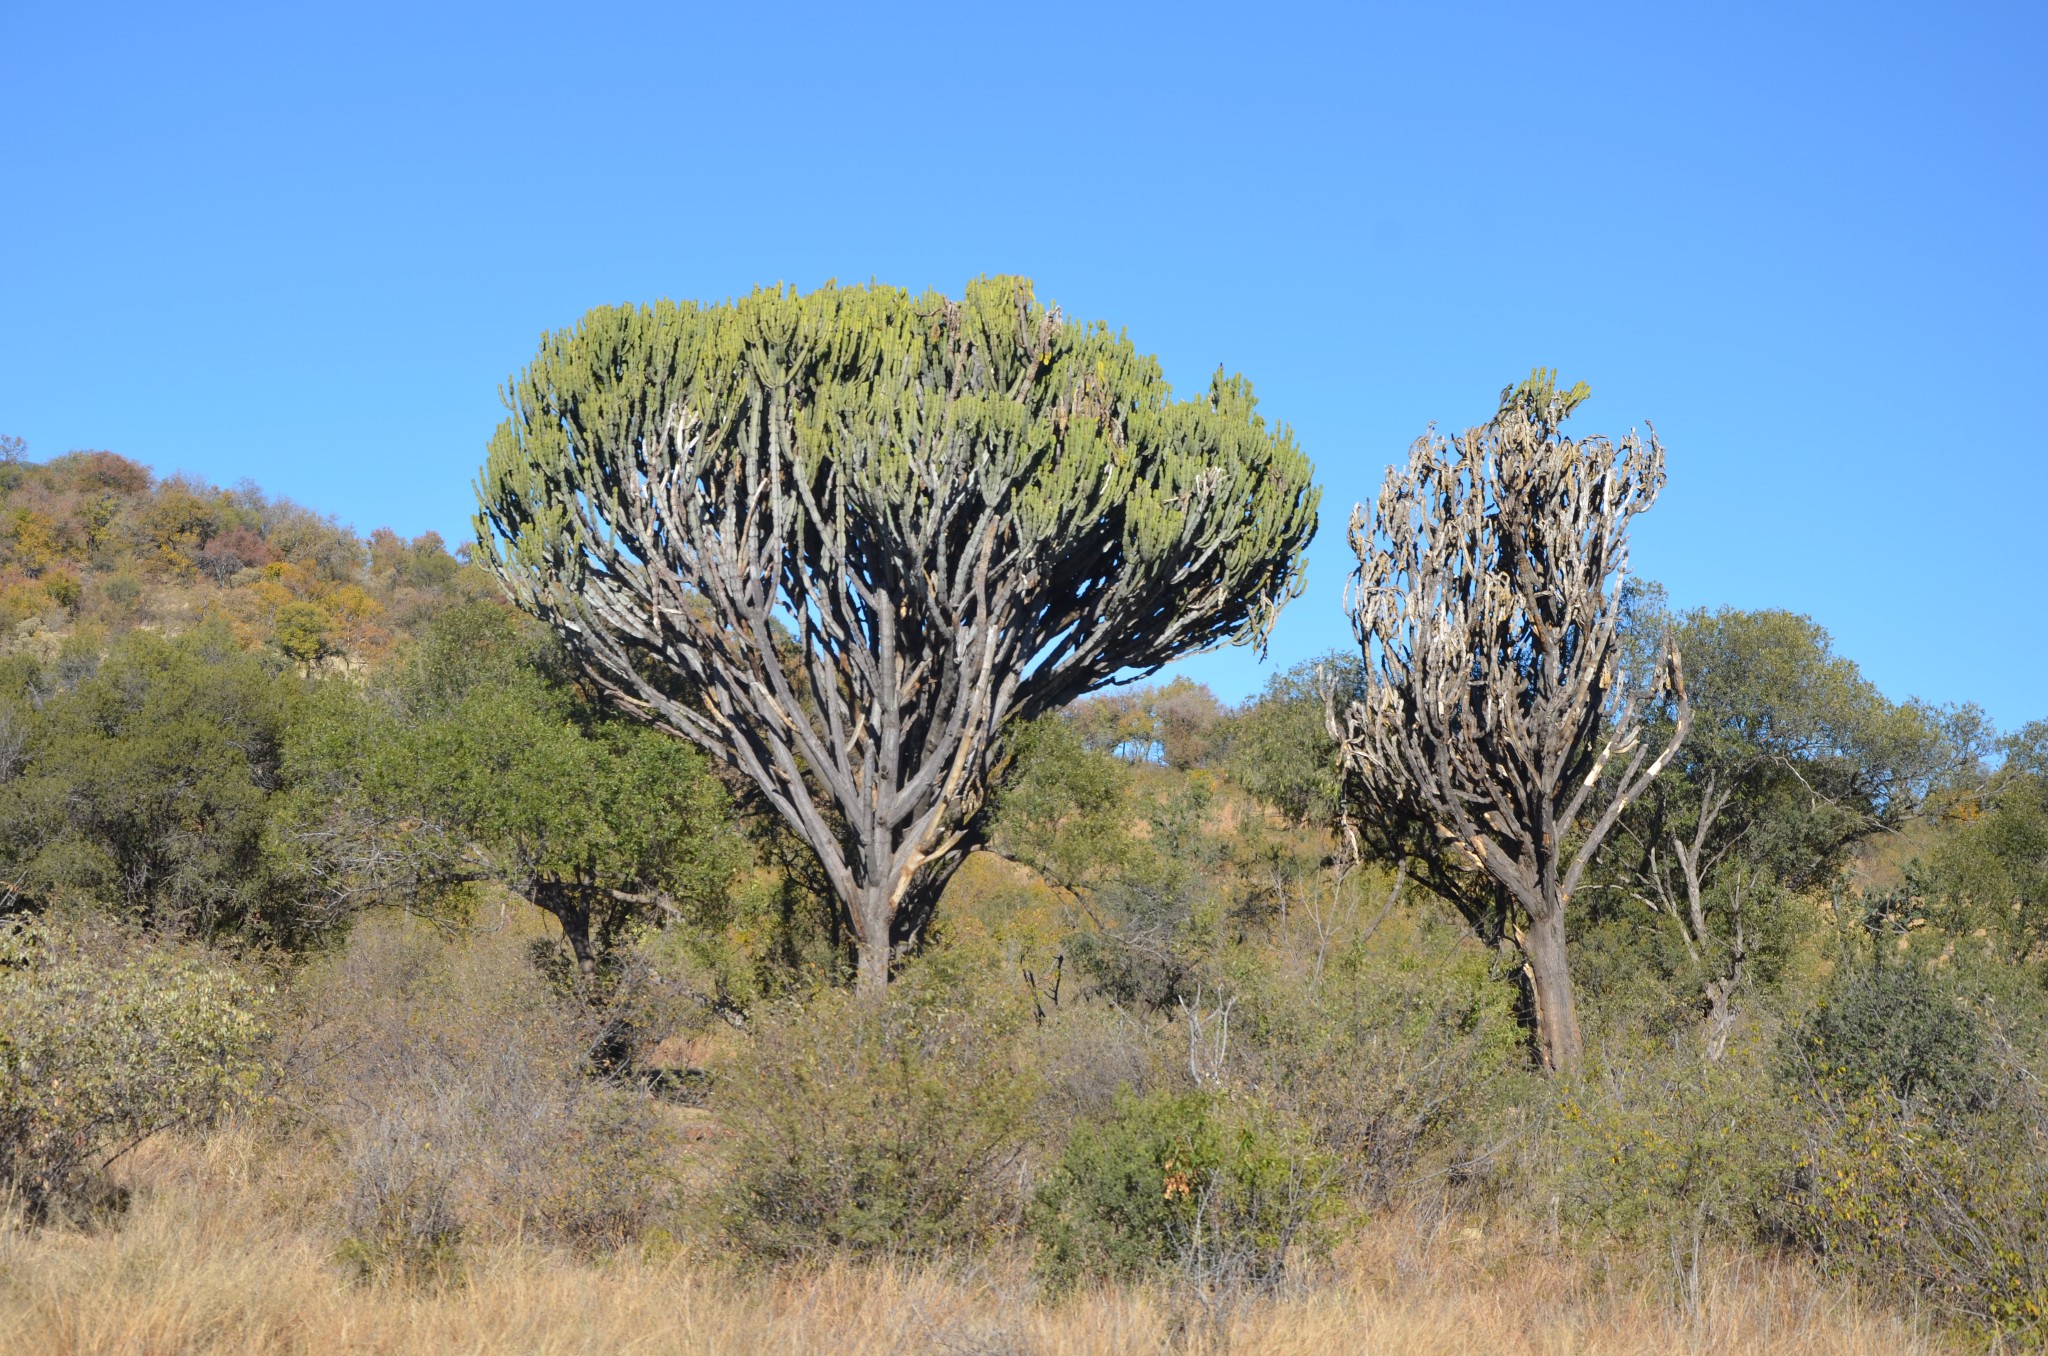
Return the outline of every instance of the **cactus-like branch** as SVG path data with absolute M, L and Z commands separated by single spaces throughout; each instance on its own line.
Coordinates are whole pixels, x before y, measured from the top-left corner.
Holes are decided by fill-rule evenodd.
M 1576 1061 L 1578 1039 L 1562 954 L 1562 911 L 1622 810 L 1645 790 L 1678 751 L 1690 721 L 1678 654 L 1667 650 L 1661 679 L 1676 694 L 1677 727 L 1653 757 L 1616 666 L 1628 523 L 1652 504 L 1663 482 L 1663 450 L 1655 436 L 1571 441 L 1557 427 L 1585 393 L 1582 385 L 1562 394 L 1541 374 L 1506 393 L 1493 421 L 1448 440 L 1433 433 L 1414 444 L 1407 468 L 1390 471 L 1374 508 L 1354 511 L 1349 538 L 1359 561 L 1349 602 L 1366 666 L 1360 697 L 1332 713 L 1360 816 L 1387 839 L 1413 844 L 1426 870 L 1496 943 L 1515 931 L 1530 954 L 1540 1025 L 1547 1013 L 1571 1029 L 1542 1032 L 1546 1058 L 1559 1067 Z

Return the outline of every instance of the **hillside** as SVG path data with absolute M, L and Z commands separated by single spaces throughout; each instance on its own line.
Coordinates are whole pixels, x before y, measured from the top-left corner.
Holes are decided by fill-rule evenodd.
M 218 618 L 245 648 L 264 649 L 301 664 L 355 667 L 385 660 L 399 639 L 451 599 L 482 596 L 491 590 L 432 532 L 408 542 L 383 528 L 364 538 L 330 518 L 248 484 L 224 489 L 181 476 L 159 478 L 148 468 L 108 451 L 75 451 L 35 464 L 18 439 L 0 440 L 0 633 L 9 649 L 50 657 L 73 630 L 108 638 L 137 627 L 172 632 Z

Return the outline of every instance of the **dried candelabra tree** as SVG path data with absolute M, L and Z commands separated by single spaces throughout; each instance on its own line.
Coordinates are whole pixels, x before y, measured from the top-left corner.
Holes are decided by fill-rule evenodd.
M 1690 719 L 1677 650 L 1666 647 L 1657 681 L 1674 693 L 1677 719 L 1667 744 L 1653 756 L 1642 739 L 1643 717 L 1616 668 L 1628 523 L 1651 505 L 1663 482 L 1663 450 L 1655 437 L 1570 441 L 1558 426 L 1585 394 L 1583 385 L 1560 394 L 1551 375 L 1540 373 L 1508 392 L 1490 423 L 1450 439 L 1432 434 L 1414 444 L 1407 468 L 1390 471 L 1373 510 L 1355 509 L 1349 537 L 1359 560 L 1350 606 L 1365 665 L 1357 694 L 1340 709 L 1332 692 L 1330 726 L 1342 745 L 1354 825 L 1412 859 L 1422 879 L 1458 906 L 1484 939 L 1522 952 L 1542 1061 L 1555 1072 L 1575 1069 L 1583 1051 L 1565 944 L 1565 913 L 1583 875 L 1620 816 L 1669 763 L 1685 739 Z

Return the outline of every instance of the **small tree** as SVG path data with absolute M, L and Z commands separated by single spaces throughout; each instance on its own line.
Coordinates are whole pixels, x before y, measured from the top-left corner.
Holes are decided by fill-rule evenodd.
M 1259 643 L 1292 592 L 1317 509 L 1309 465 L 1286 430 L 1267 427 L 1244 380 L 1219 375 L 1204 398 L 1175 401 L 1155 362 L 1103 327 L 1078 325 L 1036 302 L 1026 281 L 974 282 L 961 301 L 879 287 L 759 291 L 728 305 L 600 309 L 553 337 L 513 387 L 480 484 L 482 556 L 521 605 L 549 621 L 593 680 L 624 708 L 742 770 L 818 857 L 858 941 L 860 988 L 880 993 L 894 953 L 920 938 L 947 879 L 982 834 L 988 785 L 1013 726 L 1091 690 L 1221 643 Z
M 1720 1058 L 1736 1013 L 1733 1003 L 1761 941 L 1755 907 L 1781 888 L 1804 890 L 1832 881 L 1857 843 L 1897 829 L 1919 813 L 1936 787 L 1975 766 L 1980 752 L 1981 712 L 1888 701 L 1848 660 L 1833 653 L 1828 634 L 1809 618 L 1781 611 L 1699 611 L 1673 618 L 1653 603 L 1633 609 L 1625 639 L 1645 654 L 1673 640 L 1685 655 L 1692 730 L 1681 754 L 1620 821 L 1627 847 L 1617 863 L 1624 890 L 1668 921 L 1701 979 L 1710 1058 Z M 1669 733 L 1678 715 L 1669 693 L 1651 701 L 1650 728 L 1658 737 Z
M 9 677 L 21 686 L 0 693 L 7 732 L 0 744 L 0 854 L 7 904 L 42 912 L 65 907 L 115 914 L 145 927 L 221 943 L 236 939 L 294 948 L 316 942 L 337 920 L 321 911 L 268 836 L 286 737 L 303 689 L 296 678 L 274 676 L 260 659 L 239 649 L 225 626 L 210 622 L 172 640 L 140 629 L 116 639 L 102 658 L 88 636 L 74 637 L 58 660 L 45 667 L 19 656 Z
M 1662 751 L 1651 757 L 1638 709 L 1618 671 L 1618 627 L 1628 522 L 1651 505 L 1663 481 L 1663 451 L 1656 439 L 1565 439 L 1558 425 L 1587 394 L 1584 384 L 1559 394 L 1549 373 L 1506 391 L 1492 421 L 1451 440 L 1432 435 L 1415 443 L 1407 469 L 1390 471 L 1374 510 L 1355 509 L 1349 536 L 1359 561 L 1351 607 L 1364 664 L 1358 695 L 1339 712 L 1332 690 L 1331 731 L 1342 739 L 1358 825 L 1413 860 L 1429 885 L 1457 905 L 1484 940 L 1522 952 L 1541 1056 L 1552 1071 L 1572 1071 L 1580 1061 L 1581 1041 L 1566 951 L 1565 912 L 1588 865 L 1628 804 L 1640 796 L 1682 745 L 1690 718 L 1675 648 L 1663 652 L 1664 679 L 1676 697 L 1676 720 Z
M 407 662 L 373 686 L 336 681 L 318 691 L 294 731 L 286 767 L 293 783 L 287 830 L 341 915 L 387 901 L 432 911 L 461 902 L 475 885 L 494 883 L 556 917 L 585 995 L 596 1000 L 599 966 L 640 922 L 665 915 L 705 927 L 720 914 L 730 880 L 747 856 L 729 798 L 700 753 L 596 707 L 549 669 L 547 635 L 499 603 L 479 602 L 451 608 L 428 626 Z

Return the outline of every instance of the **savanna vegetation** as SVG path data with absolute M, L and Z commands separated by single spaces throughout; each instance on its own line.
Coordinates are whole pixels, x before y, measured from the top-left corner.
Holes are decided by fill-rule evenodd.
M 0 1350 L 25 1352 L 522 1351 L 1912 1351 L 2038 1348 L 2048 1319 L 2048 725 L 1997 732 L 1978 711 L 1888 699 L 1809 617 L 1679 609 L 1626 570 L 1626 530 L 1664 481 L 1661 445 L 1578 434 L 1586 392 L 1534 375 L 1480 429 L 1423 441 L 1354 523 L 1357 647 L 1286 667 L 1237 706 L 1158 666 L 1217 643 L 1259 644 L 1297 585 L 1317 506 L 1308 461 L 1235 376 L 1184 402 L 1121 335 L 1071 322 L 1000 279 L 953 301 L 869 287 L 592 313 L 514 381 L 482 481 L 477 543 L 368 536 L 246 485 L 226 490 L 93 451 L 0 465 Z

